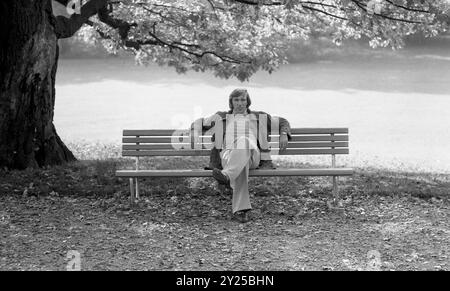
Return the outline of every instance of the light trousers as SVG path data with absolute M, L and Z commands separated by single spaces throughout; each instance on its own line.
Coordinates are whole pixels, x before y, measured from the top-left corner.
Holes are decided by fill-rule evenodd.
M 226 174 L 230 179 L 230 185 L 233 191 L 232 204 L 232 212 L 234 213 L 241 210 L 251 209 L 250 199 L 249 195 L 248 184 L 249 170 L 257 168 L 260 162 L 261 154 L 258 149 L 226 149 L 221 151 L 221 159 L 223 168 L 222 173 Z

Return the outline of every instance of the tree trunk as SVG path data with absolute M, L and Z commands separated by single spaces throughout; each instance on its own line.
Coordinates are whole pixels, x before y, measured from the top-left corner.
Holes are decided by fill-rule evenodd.
M 55 33 L 55 22 L 52 12 L 50 0 L 40 0 L 36 1 L 24 0 L 2 0 L 0 4 L 0 70 L 0 167 L 20 169 L 31 167 L 60 164 L 75 160 L 74 156 L 57 135 L 53 122 L 55 98 L 55 79 L 58 57 L 57 37 Z

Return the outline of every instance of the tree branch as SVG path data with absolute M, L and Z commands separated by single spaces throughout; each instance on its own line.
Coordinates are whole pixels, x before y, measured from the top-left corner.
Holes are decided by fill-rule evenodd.
M 431 13 L 430 11 L 419 9 L 412 8 L 397 4 L 391 1 L 387 0 L 384 0 L 394 6 L 399 7 L 397 8 L 402 8 L 402 9 L 414 12 L 427 13 Z
M 326 11 L 311 7 L 304 5 L 301 6 L 305 9 L 306 9 L 317 12 L 322 13 L 328 16 L 339 19 L 348 21 L 350 19 L 342 17 L 337 15 L 326 12 Z
M 373 12 L 373 14 L 382 18 L 388 19 L 390 20 L 402 22 L 406 23 L 419 24 L 425 24 L 424 22 L 406 19 L 397 18 L 388 16 L 389 15 L 381 14 Z M 361 3 L 357 0 L 350 0 L 357 6 L 366 13 L 368 14 L 367 8 Z
M 240 60 L 236 59 L 226 56 L 219 55 L 219 54 L 213 51 L 209 51 L 197 52 L 181 47 L 180 45 L 187 47 L 189 47 L 193 46 L 193 45 L 176 42 L 169 43 L 164 41 L 151 32 L 148 33 L 162 46 L 173 48 L 194 56 L 198 58 L 202 58 L 204 56 L 208 54 L 213 55 L 225 62 L 233 63 L 238 64 L 247 63 L 251 63 L 248 61 Z
M 119 34 L 122 40 L 126 40 L 128 36 L 128 33 L 132 26 L 133 27 L 138 25 L 135 23 L 129 23 L 120 19 L 117 19 L 110 16 L 110 12 L 107 7 L 106 5 L 102 7 L 101 7 L 98 12 L 98 17 L 100 21 L 119 31 Z

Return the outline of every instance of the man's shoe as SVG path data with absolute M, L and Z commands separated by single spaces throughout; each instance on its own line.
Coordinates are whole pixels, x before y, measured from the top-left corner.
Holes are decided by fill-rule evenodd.
M 219 182 L 218 181 L 218 186 L 219 190 L 223 192 L 224 191 L 232 190 L 230 183 L 224 184 L 223 184 Z
M 276 169 L 276 167 L 273 163 L 272 160 L 261 160 L 259 165 L 258 168 L 259 169 Z
M 250 218 L 249 217 L 249 213 L 248 215 L 249 210 L 241 210 L 243 211 L 238 211 L 235 213 L 233 215 L 232 219 L 235 220 L 239 221 L 241 223 L 245 223 L 249 222 Z
M 218 183 L 218 189 L 220 192 L 223 197 L 227 197 L 228 198 L 231 194 L 232 196 L 232 188 L 228 185 Z M 222 194 L 224 194 L 228 196 L 223 196 Z
M 213 177 L 221 184 L 225 185 L 230 188 L 231 188 L 230 184 L 230 180 L 229 177 L 222 173 L 222 171 L 217 168 L 214 168 L 212 172 Z

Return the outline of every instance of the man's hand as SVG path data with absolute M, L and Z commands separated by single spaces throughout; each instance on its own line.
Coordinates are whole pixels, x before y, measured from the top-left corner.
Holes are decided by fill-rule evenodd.
M 280 150 L 282 151 L 286 150 L 288 143 L 288 138 L 286 133 L 281 133 L 280 136 L 280 142 L 279 140 Z

